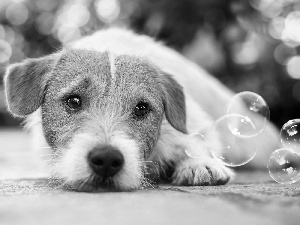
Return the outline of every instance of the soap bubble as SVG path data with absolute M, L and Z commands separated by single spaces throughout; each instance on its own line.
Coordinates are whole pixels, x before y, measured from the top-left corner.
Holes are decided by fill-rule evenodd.
M 300 119 L 293 119 L 295 120 L 291 120 L 284 124 L 280 132 L 281 141 L 283 146 L 287 148 L 290 148 L 299 153 L 300 153 Z
M 252 129 L 252 133 L 248 133 L 244 135 L 249 136 L 254 136 L 258 134 L 263 131 L 270 117 L 270 111 L 268 106 L 265 100 L 259 95 L 255 93 L 246 91 L 245 92 L 241 92 L 235 95 L 230 102 L 227 109 L 227 114 L 239 114 L 244 116 L 249 120 L 251 120 L 254 125 L 256 129 Z
M 205 137 L 201 134 L 197 133 L 193 133 L 193 134 L 188 135 L 185 145 L 185 152 L 189 157 L 194 158 L 201 158 L 201 154 L 203 157 L 203 151 L 205 151 L 205 148 L 208 148 L 207 141 Z
M 286 148 L 280 148 L 282 149 L 275 150 L 271 155 L 269 159 L 267 167 L 269 171 L 270 176 L 277 182 L 281 184 L 291 184 L 297 182 L 300 178 L 300 154 L 296 153 L 294 150 Z
M 145 161 L 142 163 L 144 175 L 148 182 L 150 182 L 152 184 L 158 182 L 160 179 L 160 167 L 158 163 L 153 161 Z
M 244 116 L 237 114 L 229 114 L 219 118 L 215 123 L 211 135 L 218 135 L 221 142 L 219 143 L 213 143 L 214 147 L 210 149 L 213 157 L 224 165 L 232 167 L 240 166 L 245 164 L 252 160 L 256 154 L 258 150 L 257 142 L 256 140 L 257 136 L 250 136 L 244 135 L 256 129 L 251 120 Z

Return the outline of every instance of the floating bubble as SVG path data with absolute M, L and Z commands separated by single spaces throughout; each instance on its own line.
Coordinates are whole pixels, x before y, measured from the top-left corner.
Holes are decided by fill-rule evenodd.
M 190 134 L 187 139 L 185 145 L 185 152 L 189 157 L 194 158 L 201 158 L 201 154 L 203 157 L 203 152 L 205 149 L 203 148 L 208 148 L 207 141 L 205 137 L 201 134 L 197 133 L 192 133 L 194 134 Z M 201 150 L 201 152 L 198 151 Z
M 284 124 L 280 132 L 280 135 L 282 144 L 285 148 L 289 148 L 292 149 L 297 152 L 300 153 L 300 119 L 293 119 L 295 120 L 291 120 Z
M 241 92 L 235 95 L 230 102 L 227 109 L 227 114 L 239 114 L 244 116 L 248 119 L 246 120 L 251 120 L 254 125 L 255 129 L 252 129 L 251 133 L 243 134 L 246 136 L 253 136 L 258 134 L 263 131 L 270 117 L 270 111 L 268 106 L 265 100 L 259 95 L 255 93 L 246 91 L 245 92 Z
M 144 161 L 142 165 L 143 165 L 143 169 L 145 178 L 152 184 L 158 182 L 160 179 L 160 167 L 158 163 L 153 161 Z
M 270 176 L 278 183 L 283 184 L 291 184 L 297 182 L 300 178 L 300 154 L 291 149 L 285 148 L 280 148 L 282 149 L 275 150 L 271 155 L 269 159 L 267 167 L 269 171 Z
M 226 114 L 231 116 L 226 117 L 222 120 L 227 123 L 227 127 L 232 134 L 237 136 L 244 137 L 248 137 L 253 136 L 252 134 L 256 132 L 256 128 L 252 121 L 247 117 L 239 114 Z
M 219 137 L 220 143 L 213 143 L 214 147 L 210 149 L 213 157 L 217 160 L 223 164 L 227 166 L 234 167 L 240 166 L 245 164 L 252 160 L 255 156 L 258 150 L 257 142 L 256 140 L 257 136 L 249 136 L 245 135 L 252 131 L 252 134 L 255 129 L 255 127 L 251 120 L 244 116 L 237 114 L 229 114 L 219 118 L 215 123 L 211 135 Z

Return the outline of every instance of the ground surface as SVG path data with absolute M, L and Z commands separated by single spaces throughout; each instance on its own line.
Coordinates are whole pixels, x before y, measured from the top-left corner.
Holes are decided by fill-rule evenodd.
M 273 225 L 282 224 L 286 225 L 291 224 L 300 225 L 300 182 L 292 185 L 280 185 L 272 181 L 267 173 L 259 172 L 247 172 L 239 173 L 235 180 L 225 186 L 205 187 L 182 187 L 162 186 L 129 192 L 109 193 L 80 193 L 62 190 L 49 186 L 48 180 L 44 178 L 48 173 L 44 162 L 48 156 L 40 152 L 36 152 L 30 148 L 28 136 L 18 131 L 0 131 L 0 225 L 26 225 L 61 224 L 65 225 L 88 224 L 175 224 L 213 224 L 248 225 L 252 224 Z

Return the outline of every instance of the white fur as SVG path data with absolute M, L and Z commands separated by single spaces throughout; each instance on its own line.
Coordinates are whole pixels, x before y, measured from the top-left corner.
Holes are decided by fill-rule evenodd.
M 102 143 L 99 141 L 99 137 L 88 133 L 81 133 L 74 136 L 74 141 L 72 141 L 70 146 L 61 154 L 61 156 L 54 166 L 54 173 L 58 178 L 62 178 L 67 184 L 71 185 L 79 180 L 86 181 L 90 179 L 92 172 L 87 162 L 87 155 L 93 148 Z M 141 162 L 140 161 L 138 152 L 139 150 L 138 146 L 134 140 L 128 138 L 126 134 L 121 132 L 113 133 L 108 144 L 118 148 L 124 156 L 124 164 L 121 170 L 113 179 L 113 183 L 115 184 L 116 188 L 123 190 L 128 190 L 140 187 L 142 180 Z
M 48 150 L 50 154 L 50 148 L 45 139 L 43 130 L 42 123 L 41 108 L 40 108 L 34 112 L 33 113 L 26 117 L 25 124 L 25 129 L 29 132 L 31 136 L 33 141 L 32 142 L 33 146 L 32 147 L 37 151 L 42 150 L 40 149 Z
M 121 190 L 130 190 L 140 187 L 144 182 L 143 178 L 142 163 L 139 157 L 139 148 L 138 143 L 131 139 L 123 132 L 118 130 L 119 124 L 114 118 L 113 113 L 108 112 L 105 114 L 111 116 L 94 116 L 94 122 L 86 125 L 87 128 L 85 133 L 81 133 L 74 135 L 73 139 L 67 149 L 59 149 L 53 154 L 52 167 L 51 173 L 54 178 L 63 179 L 65 183 L 72 186 L 72 184 L 79 180 L 84 182 L 89 180 L 92 173 L 91 169 L 88 164 L 87 155 L 93 148 L 100 144 L 108 144 L 113 146 L 120 150 L 124 158 L 124 164 L 121 170 L 114 176 L 113 181 L 115 187 Z M 40 107 L 38 110 L 26 118 L 26 127 L 30 132 L 34 140 L 34 144 L 35 148 L 47 148 L 51 156 L 51 150 L 43 135 L 41 112 Z
M 111 75 L 112 83 L 116 82 L 115 81 L 116 68 L 115 63 L 115 55 L 112 53 L 110 53 L 109 56 L 110 63 Z
M 168 74 L 172 74 L 174 79 L 183 87 L 186 100 L 187 128 L 190 133 L 199 132 L 205 135 L 209 130 L 214 121 L 225 114 L 227 105 L 234 94 L 218 81 L 196 65 L 179 54 L 146 36 L 138 36 L 129 31 L 118 29 L 110 29 L 101 31 L 70 44 L 70 48 L 76 48 L 103 52 L 109 51 L 112 79 L 115 73 L 114 57 L 121 54 L 131 55 L 146 58 Z M 56 173 L 70 183 L 80 179 L 87 180 L 91 172 L 86 159 L 88 152 L 100 141 L 107 141 L 121 150 L 125 160 L 124 168 L 114 177 L 114 184 L 123 191 L 139 187 L 142 183 L 141 159 L 138 158 L 139 144 L 130 139 L 122 132 L 116 133 L 109 121 L 110 117 L 106 114 L 101 120 L 102 131 L 107 139 L 99 140 L 99 136 L 90 135 L 89 130 L 97 129 L 91 123 L 85 132 L 75 135 L 74 140 L 61 156 L 56 165 Z M 171 161 L 177 164 L 173 178 L 173 183 L 178 185 L 183 184 L 193 185 L 208 184 L 215 184 L 220 180 L 225 180 L 233 177 L 232 171 L 213 159 L 205 146 L 194 146 L 187 150 L 201 153 L 198 158 L 190 158 L 185 154 L 187 135 L 177 131 L 164 119 L 161 129 L 161 135 L 150 159 L 157 161 L 164 167 Z M 265 151 L 269 152 L 278 145 L 277 130 L 270 124 L 260 141 Z M 28 125 L 36 124 L 37 139 L 43 140 L 40 113 L 36 112 L 28 117 Z M 208 136 L 207 144 L 218 145 L 218 136 Z
M 142 185 L 143 180 L 142 165 L 141 159 L 139 157 L 139 147 L 137 143 L 126 135 L 121 133 L 113 137 L 110 143 L 112 146 L 116 146 L 120 150 L 124 157 L 124 161 L 125 163 L 121 171 L 117 173 L 114 179 L 114 183 L 116 187 L 122 190 L 129 190 L 133 189 L 138 188 Z

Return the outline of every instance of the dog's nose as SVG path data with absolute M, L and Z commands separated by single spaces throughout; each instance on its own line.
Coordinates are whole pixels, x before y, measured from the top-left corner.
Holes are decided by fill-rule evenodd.
M 112 146 L 103 146 L 101 147 L 97 147 L 91 150 L 88 156 L 88 161 L 91 167 L 94 171 L 96 173 L 101 176 L 105 177 L 109 177 L 112 176 L 118 172 L 122 167 L 124 163 L 124 158 L 121 152 L 117 149 Z

